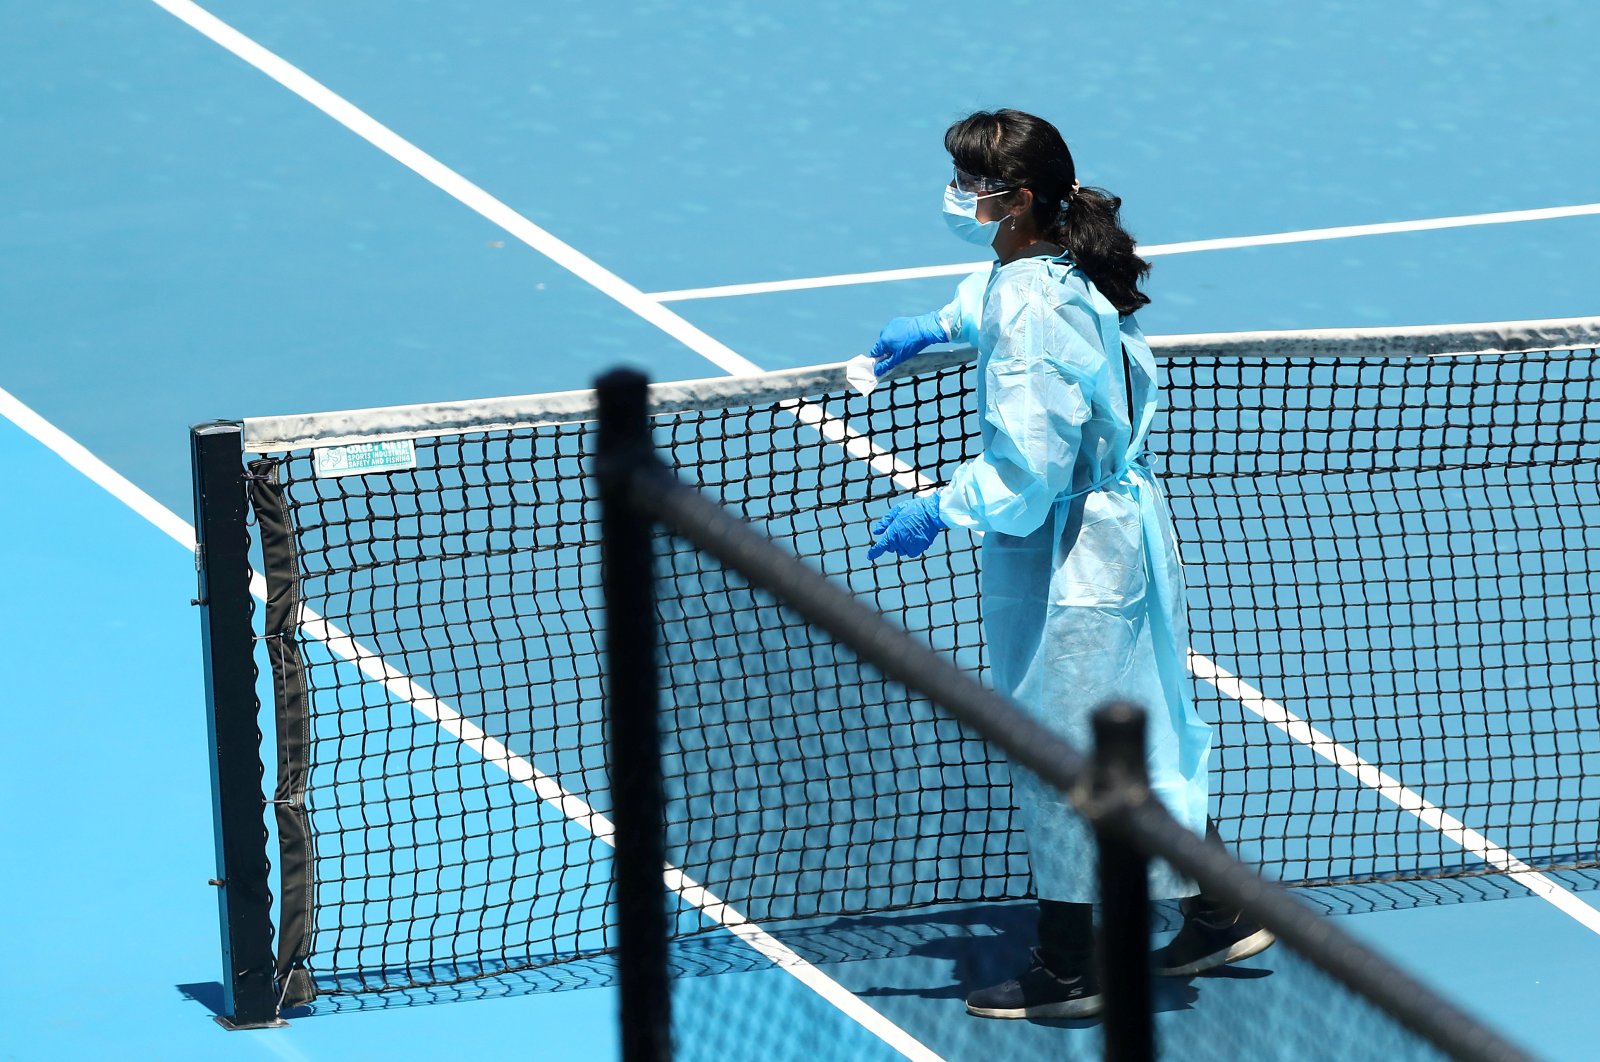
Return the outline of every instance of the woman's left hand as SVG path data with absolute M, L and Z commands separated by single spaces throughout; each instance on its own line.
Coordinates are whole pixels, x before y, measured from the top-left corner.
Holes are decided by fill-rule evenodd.
M 892 508 L 890 512 L 874 523 L 872 530 L 877 540 L 868 552 L 868 559 L 875 559 L 888 551 L 903 557 L 915 557 L 925 552 L 946 525 L 939 513 L 939 494 L 935 492 L 914 498 Z
M 917 316 L 894 318 L 884 326 L 869 353 L 873 361 L 874 373 L 880 378 L 890 370 L 919 353 L 929 345 L 947 342 L 949 337 L 937 311 Z

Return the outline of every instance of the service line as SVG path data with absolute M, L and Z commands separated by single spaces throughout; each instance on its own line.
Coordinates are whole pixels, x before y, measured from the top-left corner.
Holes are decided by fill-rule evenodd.
M 1139 246 L 1140 255 L 1147 257 L 1324 241 L 1350 238 L 1600 215 L 1600 203 L 1393 222 L 1311 229 L 1288 232 Z M 661 303 L 760 294 L 966 275 L 991 266 L 990 260 L 924 267 L 905 268 L 798 279 L 725 285 L 649 293 L 646 297 Z

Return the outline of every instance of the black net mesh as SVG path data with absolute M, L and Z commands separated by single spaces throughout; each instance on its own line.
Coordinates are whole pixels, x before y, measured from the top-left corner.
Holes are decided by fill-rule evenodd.
M 1497 869 L 1412 815 L 1324 756 L 1357 756 L 1535 867 L 1600 866 L 1600 766 L 1594 592 L 1600 537 L 1595 350 L 1452 356 L 1282 357 L 1254 348 L 1166 361 L 1166 408 L 1152 437 L 1186 559 L 1199 710 L 1218 727 L 1212 805 L 1225 837 L 1271 878 L 1306 883 L 1453 878 Z M 609 851 L 590 831 L 607 806 L 601 719 L 598 550 L 587 469 L 587 423 L 417 439 L 414 470 L 319 478 L 310 451 L 283 455 L 277 467 L 293 522 L 308 714 L 308 812 L 314 840 L 310 969 L 324 993 L 444 985 L 603 954 L 608 948 Z M 704 629 L 668 642 L 673 777 L 707 787 L 708 808 L 670 824 L 690 874 L 717 863 L 734 869 L 714 887 L 755 921 L 858 917 L 916 906 L 1025 899 L 1031 885 L 1002 760 L 784 621 L 746 626 L 719 576 L 708 572 L 667 618 Z M 820 409 L 934 483 L 978 446 L 966 367 L 887 384 L 869 397 L 846 393 L 663 415 L 656 442 L 680 473 L 973 671 L 984 670 L 973 539 L 952 532 L 916 561 L 866 563 L 867 527 L 914 478 L 802 421 Z M 697 563 L 672 550 L 660 563 L 671 573 Z M 679 922 L 689 936 L 705 927 L 697 914 Z
M 1597 672 L 1594 577 L 1600 541 L 1595 509 L 1600 427 L 1587 413 L 1597 393 L 1593 350 L 1544 353 L 1333 359 L 1225 359 L 1168 363 L 1172 411 L 1161 446 L 1187 565 L 1196 672 L 1215 664 L 1264 694 L 1260 701 L 1202 681 L 1198 687 L 1207 718 L 1237 717 L 1241 705 L 1262 721 L 1288 712 L 1533 865 L 1546 868 L 1593 867 L 1597 858 Z M 1260 727 L 1222 731 L 1217 813 L 1242 857 L 1283 881 L 1336 882 L 1481 874 L 1497 871 L 1436 829 L 1421 829 L 1366 781 L 1352 786 L 1301 741 L 1262 741 Z
M 1005 816 L 978 821 L 963 802 L 972 769 L 949 763 L 919 741 L 937 710 L 685 540 L 664 539 L 658 588 L 666 648 L 662 671 L 669 863 L 708 889 L 668 893 L 680 936 L 716 925 L 742 925 L 747 910 L 770 914 L 758 938 L 736 941 L 745 954 L 730 967 L 693 964 L 681 946 L 673 957 L 673 1026 L 676 1059 L 762 1058 L 770 1062 L 915 1058 L 1032 1060 L 1104 1058 L 1101 1019 L 1001 1021 L 970 1017 L 962 1001 L 967 993 L 1022 973 L 1037 942 L 1035 905 L 969 900 L 997 860 L 1011 859 Z M 1281 943 L 1245 962 L 1196 977 L 1158 979 L 1155 999 L 1158 1048 L 1164 1058 L 1205 1060 L 1438 1059 L 1446 1056 Z M 901 897 L 961 901 L 894 912 L 792 921 L 799 896 L 806 907 L 869 910 Z M 721 705 L 712 732 L 736 734 L 720 755 L 705 756 L 704 711 Z M 1157 912 L 1158 929 L 1177 928 L 1175 904 L 1166 902 Z M 942 839 L 952 824 L 966 829 L 964 845 Z M 954 740 L 960 725 L 941 717 L 945 740 Z

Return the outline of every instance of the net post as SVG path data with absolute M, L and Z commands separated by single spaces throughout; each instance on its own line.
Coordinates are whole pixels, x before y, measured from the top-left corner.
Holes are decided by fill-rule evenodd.
M 281 1027 L 275 991 L 267 837 L 255 676 L 242 435 L 237 423 L 213 422 L 191 428 L 191 451 L 195 509 L 196 561 L 206 695 L 214 832 L 218 876 L 210 883 L 217 887 L 223 963 L 223 1013 L 216 1020 L 229 1029 Z
M 613 858 L 623 1062 L 669 1062 L 671 1055 L 670 985 L 667 961 L 668 923 L 663 875 L 665 866 L 664 805 L 661 756 L 652 521 L 631 503 L 633 475 L 653 456 L 647 411 L 648 383 L 642 373 L 616 369 L 595 381 L 598 412 L 595 468 L 601 512 L 602 583 L 605 612 L 605 679 L 615 853 Z
M 1127 702 L 1114 702 L 1097 709 L 1093 716 L 1094 756 L 1091 774 L 1091 800 L 1096 812 L 1093 819 L 1098 851 L 1098 882 L 1101 900 L 1101 935 L 1097 952 L 1104 999 L 1104 1057 L 1110 1062 L 1153 1062 L 1155 1056 L 1150 938 L 1149 861 L 1145 853 L 1122 838 L 1114 827 L 1120 810 L 1150 800 L 1145 760 L 1145 713 Z

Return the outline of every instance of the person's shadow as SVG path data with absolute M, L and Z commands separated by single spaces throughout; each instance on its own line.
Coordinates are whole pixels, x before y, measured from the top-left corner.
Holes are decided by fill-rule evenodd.
M 1037 944 L 1037 908 L 1034 904 L 1017 903 L 974 906 L 902 916 L 847 920 L 861 930 L 890 921 L 901 923 L 901 930 L 910 930 L 912 921 L 927 928 L 920 942 L 907 948 L 905 955 L 948 962 L 948 977 L 943 983 L 914 986 L 890 985 L 855 989 L 861 997 L 913 997 L 937 1000 L 963 1000 L 972 990 L 1012 979 L 1031 962 L 1030 949 Z M 1274 975 L 1271 969 L 1224 966 L 1193 977 L 1155 977 L 1153 985 L 1153 1009 L 1157 1012 L 1192 1010 L 1202 994 L 1195 982 L 1209 979 L 1254 980 Z M 1097 1019 L 1032 1019 L 1032 1024 L 1065 1028 L 1087 1028 L 1098 1024 Z M 1173 928 L 1176 920 L 1159 916 L 1154 921 L 1159 928 Z M 837 922 L 830 929 L 848 934 L 848 926 Z

